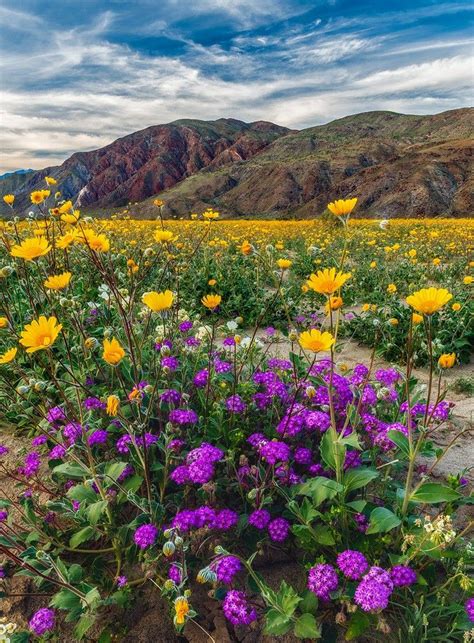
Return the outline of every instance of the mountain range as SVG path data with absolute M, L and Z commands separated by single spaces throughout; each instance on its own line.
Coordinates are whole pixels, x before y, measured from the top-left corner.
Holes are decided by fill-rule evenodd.
M 0 177 L 0 194 L 12 193 L 16 195 L 15 209 L 23 214 L 32 208 L 28 199 L 31 191 L 45 188 L 44 176 L 54 177 L 64 198 L 72 199 L 82 211 L 106 216 L 130 204 L 130 213 L 139 218 L 157 217 L 153 201 L 157 196 L 165 202 L 164 217 L 179 217 L 211 207 L 220 211 L 223 216 L 244 217 L 313 217 L 323 213 L 328 202 L 337 198 L 358 196 L 357 214 L 361 216 L 406 217 L 437 216 L 469 216 L 474 210 L 474 182 L 472 169 L 473 133 L 473 108 L 464 108 L 427 116 L 407 115 L 383 111 L 356 114 L 321 125 L 297 131 L 264 121 L 249 123 L 234 119 L 219 119 L 215 121 L 178 120 L 168 124 L 153 126 L 123 137 L 98 150 L 75 153 L 59 166 L 6 174 Z M 12 211 L 2 202 L 0 214 L 8 216 Z

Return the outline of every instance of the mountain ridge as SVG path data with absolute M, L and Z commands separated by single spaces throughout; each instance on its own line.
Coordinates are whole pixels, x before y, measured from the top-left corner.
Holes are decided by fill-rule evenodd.
M 408 216 L 467 215 L 474 207 L 472 164 L 473 108 L 463 108 L 429 116 L 407 115 L 385 111 L 368 112 L 347 116 L 325 124 L 299 130 L 291 130 L 267 121 L 246 122 L 230 118 L 207 121 L 180 119 L 164 125 L 151 126 L 124 136 L 97 150 L 75 153 L 60 165 L 24 175 L 15 175 L 15 187 L 19 209 L 28 209 L 28 192 L 44 186 L 44 175 L 54 176 L 64 197 L 73 199 L 79 207 L 106 215 L 132 202 L 134 215 L 144 218 L 157 215 L 152 202 L 157 195 L 165 201 L 164 216 L 184 216 L 205 207 L 217 208 L 226 216 L 312 216 L 323 211 L 328 201 L 350 195 L 359 197 L 358 213 L 365 216 Z M 1 193 L 5 194 L 12 181 L 11 176 L 0 180 Z

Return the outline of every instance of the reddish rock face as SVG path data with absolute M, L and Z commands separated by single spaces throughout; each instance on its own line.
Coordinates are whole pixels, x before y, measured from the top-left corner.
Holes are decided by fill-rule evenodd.
M 211 122 L 184 120 L 165 125 L 151 127 L 124 137 L 101 149 L 89 152 L 74 154 L 59 167 L 48 168 L 25 176 L 23 181 L 16 176 L 16 203 L 21 206 L 29 207 L 28 195 L 32 190 L 44 188 L 44 176 L 52 176 L 58 180 L 58 188 L 65 198 L 72 198 L 78 207 L 93 205 L 100 206 L 120 206 L 145 199 L 208 167 L 222 167 L 227 164 L 249 159 L 278 137 L 289 132 L 287 128 L 264 122 L 248 123 L 232 119 L 221 119 Z M 12 179 L 7 178 L 2 181 L 5 190 Z

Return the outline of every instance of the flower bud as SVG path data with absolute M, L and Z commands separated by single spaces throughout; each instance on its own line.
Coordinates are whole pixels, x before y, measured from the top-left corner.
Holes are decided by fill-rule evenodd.
M 176 549 L 175 545 L 172 541 L 169 541 L 165 542 L 162 549 L 163 553 L 166 557 L 171 557 L 174 553 Z

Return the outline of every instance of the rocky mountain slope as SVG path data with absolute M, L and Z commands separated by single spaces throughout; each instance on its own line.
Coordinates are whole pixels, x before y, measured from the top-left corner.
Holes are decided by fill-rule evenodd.
M 370 112 L 339 119 L 331 123 L 295 132 L 264 122 L 246 124 L 239 121 L 223 119 L 214 122 L 182 121 L 137 132 L 95 152 L 75 154 L 61 166 L 30 175 L 19 191 L 28 193 L 48 173 L 58 178 L 64 195 L 75 197 L 80 207 L 89 206 L 91 211 L 107 214 L 131 201 L 133 215 L 141 217 L 157 216 L 152 202 L 157 193 L 166 203 L 165 216 L 183 216 L 212 206 L 228 216 L 308 217 L 322 213 L 330 200 L 347 196 L 359 196 L 358 216 L 430 216 L 445 215 L 464 216 L 474 213 L 474 200 L 472 162 L 474 110 L 465 108 L 430 116 L 403 115 L 391 112 Z M 0 180 L 2 194 L 7 191 Z

